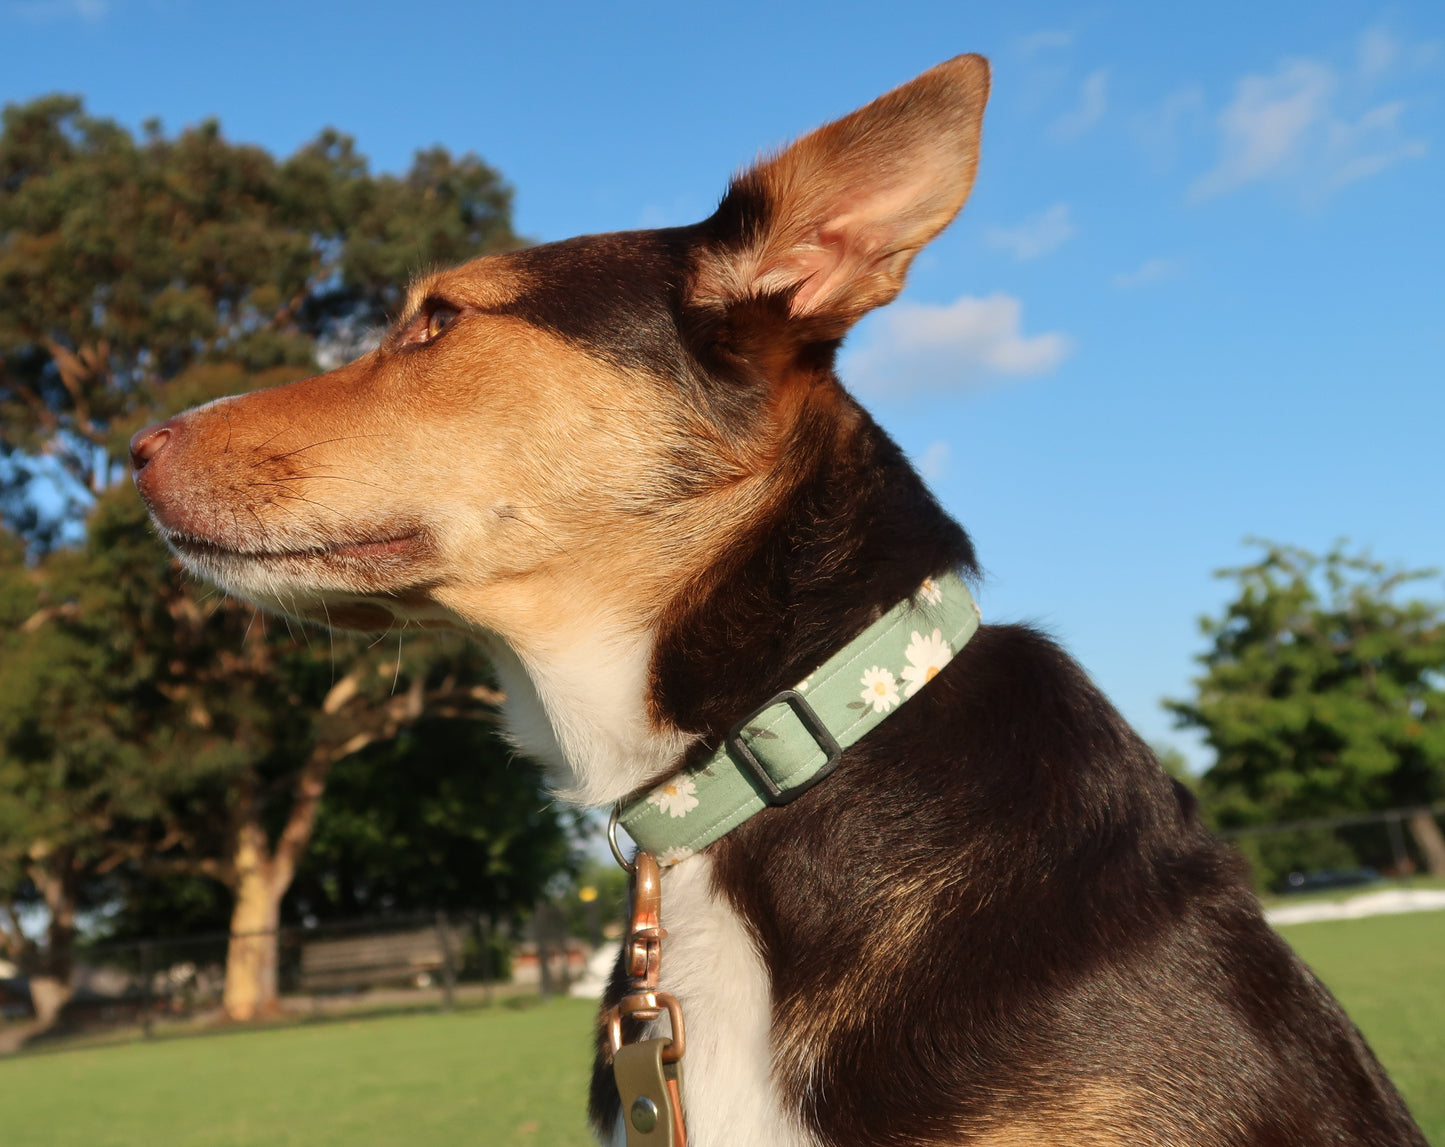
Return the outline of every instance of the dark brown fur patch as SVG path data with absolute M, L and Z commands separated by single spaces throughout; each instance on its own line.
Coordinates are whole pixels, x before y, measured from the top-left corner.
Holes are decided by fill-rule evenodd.
M 831 779 L 788 807 L 764 811 L 714 846 L 717 883 L 754 932 L 773 981 L 775 1060 L 782 1091 L 809 1127 L 827 1144 L 1053 1143 L 1424 1144 L 1397 1094 L 1339 1007 L 1262 919 L 1240 860 L 1201 828 L 1191 796 L 1162 773 L 1152 755 L 1065 653 L 1028 628 L 987 626 L 922 693 L 851 750 Z M 775 517 L 738 542 L 665 631 L 656 655 L 656 702 L 669 719 L 716 742 L 734 720 L 814 667 L 927 575 L 972 563 L 971 549 L 880 430 L 855 413 L 850 431 L 827 419 L 803 420 L 781 466 L 795 478 Z M 600 1127 L 615 1117 L 615 1094 L 600 1060 L 592 1106 Z
M 586 236 L 517 251 L 504 257 L 509 268 L 517 268 L 523 287 L 515 299 L 490 309 L 494 313 L 512 315 L 545 329 L 626 370 L 644 371 L 679 382 L 689 376 L 691 366 L 678 336 L 678 322 L 688 270 L 689 228 Z
M 1264 922 L 1241 861 L 1202 828 L 1195 806 L 1072 660 L 1045 637 L 1023 626 L 985 626 L 933 682 L 844 755 L 834 775 L 790 805 L 763 811 L 711 847 L 716 884 L 752 932 L 771 980 L 774 1073 L 790 1114 L 830 1147 L 972 1144 L 1424 1145 L 1379 1064 L 1326 991 Z M 751 434 L 768 495 L 663 615 L 654 654 L 652 703 L 658 723 L 700 734 L 699 754 L 712 750 L 735 721 L 810 672 L 929 575 L 976 568 L 969 538 L 940 508 L 894 444 L 842 390 L 830 371 L 839 336 L 861 311 L 896 294 L 908 257 L 953 215 L 971 183 L 987 68 L 961 59 L 815 133 L 735 183 L 713 218 L 691 233 L 691 262 L 664 259 L 688 388 L 728 400 L 705 409 L 727 435 Z M 877 260 L 859 256 L 846 208 L 868 195 L 870 163 L 886 184 L 938 159 L 937 129 L 952 131 L 957 162 L 947 188 L 920 191 L 920 205 L 880 224 L 891 239 Z M 592 1088 L 592 1119 L 605 1133 L 619 1113 L 605 1048 L 600 1047 Z

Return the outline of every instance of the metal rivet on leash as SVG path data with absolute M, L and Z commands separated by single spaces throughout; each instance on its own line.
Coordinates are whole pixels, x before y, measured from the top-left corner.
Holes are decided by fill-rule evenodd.
M 643 1096 L 637 1098 L 632 1105 L 630 1115 L 631 1122 L 634 1128 L 641 1132 L 651 1132 L 656 1126 L 658 1113 L 656 1105 L 648 1098 Z

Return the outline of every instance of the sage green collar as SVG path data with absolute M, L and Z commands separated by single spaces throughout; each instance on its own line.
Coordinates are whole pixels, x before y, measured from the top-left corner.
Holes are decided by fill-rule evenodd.
M 618 821 L 641 848 L 654 854 L 662 866 L 673 865 L 712 843 L 766 807 L 787 803 L 830 774 L 842 754 L 916 693 L 964 646 L 980 625 L 980 612 L 964 582 L 953 574 L 926 580 L 910 597 L 898 603 L 794 688 L 778 694 L 735 726 L 719 749 L 697 764 L 620 807 Z

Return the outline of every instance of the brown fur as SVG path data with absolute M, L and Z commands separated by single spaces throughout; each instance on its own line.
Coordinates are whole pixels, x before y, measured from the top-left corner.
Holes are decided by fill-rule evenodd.
M 928 575 L 976 569 L 970 541 L 832 372 L 837 343 L 858 316 L 896 296 L 910 260 L 960 209 L 974 178 L 989 71 L 981 58 L 960 56 L 737 178 L 714 216 L 695 227 L 582 238 L 476 261 L 420 280 L 380 349 L 333 373 L 195 410 L 135 438 L 136 482 L 164 536 L 196 571 L 268 607 L 335 624 L 371 629 L 395 622 L 464 627 L 521 668 L 512 690 L 553 722 L 537 737 L 566 789 L 603 805 L 709 751 L 738 717 L 809 672 Z M 1424 1144 L 1377 1062 L 1327 993 L 1263 922 L 1240 862 L 1202 829 L 1194 806 L 1076 666 L 1049 641 L 1022 627 L 986 626 L 926 689 L 845 755 L 833 777 L 787 807 L 766 810 L 711 848 L 715 890 L 747 925 L 770 983 L 773 1075 L 788 1117 L 822 1144 Z M 618 1103 L 603 1052 L 592 1085 L 593 1120 L 609 1128 Z

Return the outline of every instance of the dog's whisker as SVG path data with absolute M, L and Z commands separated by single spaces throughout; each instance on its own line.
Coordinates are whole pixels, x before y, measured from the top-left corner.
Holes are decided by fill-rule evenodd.
M 253 451 L 259 451 L 276 439 L 289 431 L 295 422 L 290 422 L 253 448 Z M 230 411 L 227 411 L 227 422 L 229 428 L 230 418 Z
M 398 630 L 398 640 L 396 661 L 394 674 L 390 692 L 390 695 L 395 695 L 401 669 L 402 655 L 402 641 L 407 622 L 404 621 L 402 626 Z
M 271 484 L 300 481 L 321 480 L 330 480 L 346 482 L 364 486 L 388 493 L 397 494 L 402 492 L 394 488 L 363 480 L 339 475 L 325 474 L 295 474 L 297 475 L 279 476 L 273 478 Z
M 290 451 L 272 455 L 258 462 L 252 464 L 252 468 L 276 462 L 319 447 L 345 441 L 373 438 L 384 438 L 388 436 L 381 434 L 363 434 L 342 436 L 318 441 Z

